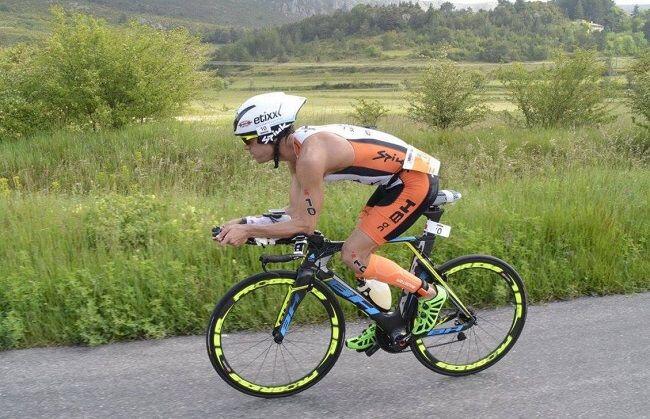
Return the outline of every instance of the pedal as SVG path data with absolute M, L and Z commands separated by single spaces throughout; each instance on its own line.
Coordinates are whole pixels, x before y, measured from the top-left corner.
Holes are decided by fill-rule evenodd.
M 378 343 L 375 343 L 374 345 L 364 351 L 369 358 L 371 356 L 380 349 L 380 347 Z

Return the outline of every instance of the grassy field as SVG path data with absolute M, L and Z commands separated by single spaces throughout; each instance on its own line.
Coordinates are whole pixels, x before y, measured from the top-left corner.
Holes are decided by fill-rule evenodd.
M 243 66 L 237 66 L 230 63 L 212 63 L 217 72 L 229 82 L 228 90 L 222 91 L 206 90 L 189 105 L 181 120 L 230 120 L 235 109 L 251 95 L 266 91 L 283 91 L 307 97 L 308 101 L 300 115 L 309 120 L 335 116 L 339 122 L 341 117 L 347 118 L 356 98 L 377 99 L 390 110 L 389 115 L 406 116 L 408 88 L 414 85 L 430 61 L 420 60 L 395 59 L 382 61 L 360 60 L 348 62 L 296 63 L 253 63 Z M 494 112 L 513 111 L 517 108 L 509 101 L 503 85 L 497 80 L 496 75 L 502 64 L 477 63 L 459 63 L 462 68 L 478 71 L 486 77 L 486 88 L 483 94 L 489 108 Z M 613 76 L 608 79 L 622 86 L 624 80 L 622 74 L 629 62 L 625 57 L 613 59 Z M 624 120 L 629 111 L 618 100 L 611 104 Z M 551 64 L 548 62 L 526 62 L 525 67 L 532 69 Z M 498 118 L 491 118 L 487 124 L 499 123 Z M 629 118 L 622 123 L 630 123 Z
M 627 109 L 617 102 L 618 119 L 606 126 L 575 129 L 530 130 L 507 126 L 496 112 L 484 123 L 444 134 L 424 130 L 404 117 L 404 91 L 400 89 L 312 89 L 322 83 L 366 82 L 377 83 L 417 76 L 416 69 L 348 72 L 330 69 L 329 75 L 309 71 L 316 66 L 291 64 L 238 75 L 227 91 L 206 91 L 189 106 L 180 121 L 157 122 L 97 133 L 58 132 L 15 143 L 0 143 L 0 224 L 3 228 L 0 257 L 0 348 L 79 343 L 97 344 L 111 341 L 202 332 L 215 301 L 234 283 L 259 270 L 258 248 L 223 249 L 213 246 L 208 229 L 225 220 L 287 204 L 287 171 L 254 164 L 231 134 L 231 118 L 237 105 L 254 93 L 300 80 L 308 89 L 295 91 L 310 98 L 298 123 L 312 124 L 350 121 L 351 101 L 357 97 L 376 97 L 390 108 L 390 114 L 378 125 L 442 160 L 442 187 L 462 191 L 464 198 L 446 212 L 442 221 L 453 226 L 451 238 L 441 241 L 433 259 L 438 262 L 467 253 L 491 253 L 512 263 L 524 278 L 532 302 L 650 289 L 648 245 L 650 226 L 648 143 L 631 125 Z M 318 227 L 331 239 L 344 239 L 354 226 L 357 214 L 373 189 L 355 184 L 338 183 L 327 186 L 324 214 Z M 389 245 L 380 251 L 407 266 L 407 250 Z M 498 91 L 490 100 L 492 109 L 511 108 Z M 421 222 L 412 228 L 415 234 L 423 227 Z M 357 315 L 349 306 L 346 315 Z

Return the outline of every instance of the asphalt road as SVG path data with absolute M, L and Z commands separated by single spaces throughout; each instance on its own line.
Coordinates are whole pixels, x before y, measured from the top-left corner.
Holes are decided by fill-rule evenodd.
M 632 295 L 591 298 L 531 307 L 525 329 L 514 349 L 500 362 L 484 372 L 463 378 L 452 378 L 438 375 L 421 366 L 411 354 L 391 355 L 381 351 L 371 357 L 345 350 L 333 370 L 314 387 L 293 397 L 271 400 L 258 399 L 240 393 L 226 385 L 215 373 L 207 357 L 203 337 L 197 336 L 107 345 L 95 348 L 67 347 L 0 352 L 0 417 L 282 417 L 286 418 L 337 417 L 557 417 L 650 417 L 650 293 Z M 348 334 L 359 332 L 365 324 L 348 325 Z

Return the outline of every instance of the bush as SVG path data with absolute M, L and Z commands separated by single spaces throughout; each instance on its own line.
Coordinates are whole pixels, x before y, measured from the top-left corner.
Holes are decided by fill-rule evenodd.
M 407 99 L 409 104 L 408 114 L 414 120 L 424 123 L 432 128 L 446 129 L 452 127 L 462 127 L 479 120 L 483 118 L 487 109 L 483 104 L 484 100 L 479 95 L 483 89 L 485 81 L 482 75 L 476 72 L 465 70 L 447 59 L 437 62 L 427 69 L 421 78 L 420 83 L 409 90 L 410 94 Z
M 367 127 L 376 127 L 378 120 L 388 112 L 388 108 L 384 107 L 378 100 L 366 100 L 362 98 L 357 99 L 357 103 L 352 105 L 353 111 L 350 115 L 359 125 Z
M 631 107 L 634 112 L 642 117 L 645 121 L 640 121 L 635 119 L 635 122 L 646 129 L 650 130 L 650 48 L 645 53 L 638 58 L 631 66 L 627 75 L 630 88 L 629 98 Z
M 172 115 L 194 92 L 199 80 L 196 69 L 202 64 L 202 50 L 198 40 L 183 30 L 162 31 L 140 24 L 132 23 L 127 27 L 109 28 L 104 21 L 80 14 L 65 14 L 60 8 L 53 10 L 55 21 L 52 37 L 33 46 L 13 48 L 0 57 L 0 138 L 28 136 L 35 131 L 66 126 L 81 128 L 119 127 L 132 121 Z
M 527 127 L 538 126 L 550 127 L 555 126 L 574 126 L 601 123 L 609 119 L 609 113 L 605 101 L 608 95 L 608 90 L 602 76 L 605 71 L 605 66 L 599 62 L 595 52 L 589 51 L 578 51 L 571 57 L 564 55 L 557 56 L 552 67 L 528 71 L 520 63 L 498 73 L 499 77 L 506 87 L 512 100 L 522 111 Z

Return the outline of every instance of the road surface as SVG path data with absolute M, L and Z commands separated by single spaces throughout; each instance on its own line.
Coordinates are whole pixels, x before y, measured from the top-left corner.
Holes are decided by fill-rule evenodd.
M 631 418 L 650 417 L 650 293 L 589 298 L 531 307 L 523 333 L 513 350 L 492 368 L 473 376 L 454 378 L 438 375 L 421 366 L 411 354 L 393 355 L 380 351 L 370 358 L 345 349 L 332 371 L 314 387 L 293 397 L 271 400 L 259 399 L 241 394 L 224 383 L 214 371 L 207 357 L 203 336 L 195 336 L 115 344 L 92 348 L 79 347 L 47 348 L 0 352 L 0 417 L 243 417 L 299 418 L 343 417 L 522 417 L 592 417 Z M 359 332 L 366 323 L 348 324 L 348 336 Z

